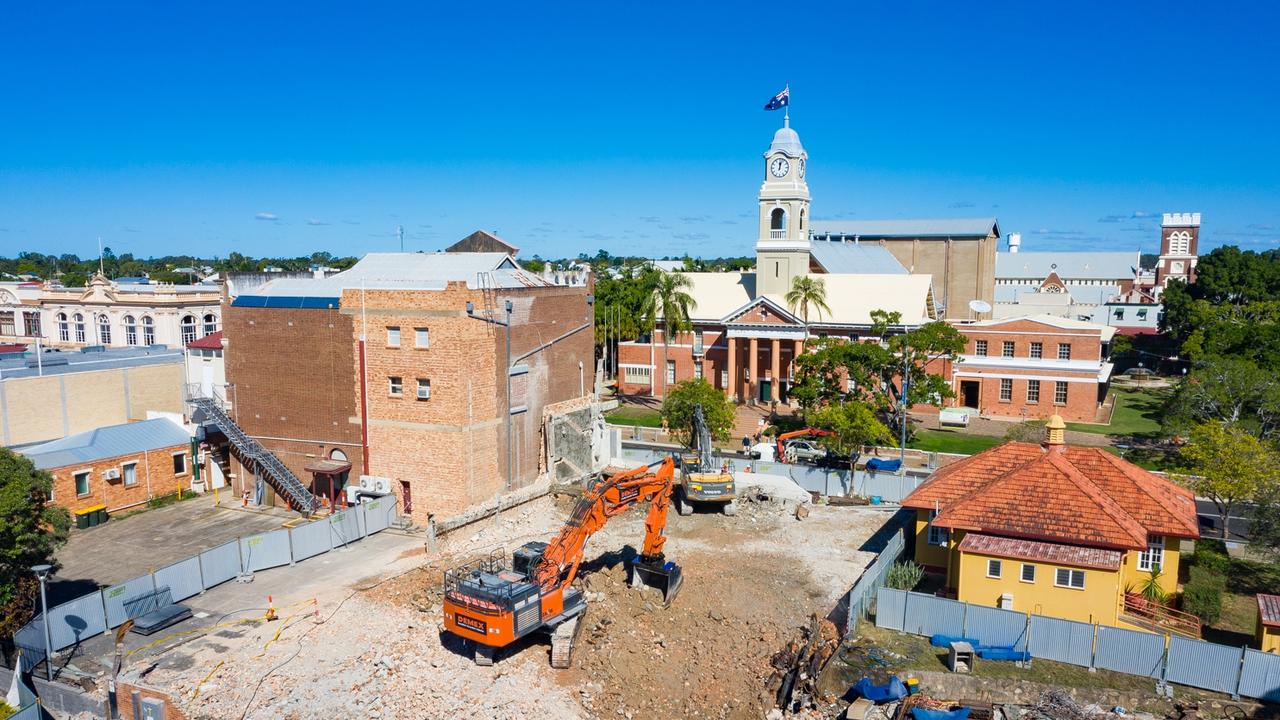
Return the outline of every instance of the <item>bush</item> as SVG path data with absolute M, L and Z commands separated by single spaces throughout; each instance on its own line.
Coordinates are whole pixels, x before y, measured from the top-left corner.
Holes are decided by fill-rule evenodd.
M 1191 566 L 1202 568 L 1208 571 L 1225 576 L 1230 573 L 1232 561 L 1226 553 L 1225 546 L 1221 541 L 1211 540 L 1198 540 L 1191 561 Z
M 1184 587 L 1182 600 L 1183 610 L 1197 616 L 1205 623 L 1212 624 L 1220 618 L 1222 609 L 1222 598 L 1226 591 L 1226 575 L 1213 571 L 1201 566 L 1193 566 L 1190 570 L 1190 580 Z
M 913 590 L 922 579 L 924 574 L 923 567 L 909 560 L 894 563 L 886 574 L 886 586 L 892 589 L 905 590 Z

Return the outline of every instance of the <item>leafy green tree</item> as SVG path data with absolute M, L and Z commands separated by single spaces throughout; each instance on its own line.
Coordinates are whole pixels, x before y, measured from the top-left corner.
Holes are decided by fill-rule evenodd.
M 830 431 L 833 435 L 818 438 L 818 442 L 839 455 L 849 458 L 851 470 L 856 462 L 862 447 L 887 442 L 893 438 L 888 427 L 878 419 L 875 412 L 866 403 L 855 401 L 848 401 L 841 404 L 830 404 L 815 411 L 809 419 L 811 426 Z
M 1210 498 L 1218 510 L 1221 527 L 1225 530 L 1232 511 L 1238 504 L 1273 496 L 1280 477 L 1280 453 L 1239 425 L 1232 425 L 1216 422 L 1204 422 L 1192 428 L 1189 441 L 1181 449 L 1180 454 L 1185 470 L 1179 473 L 1179 480 L 1198 496 Z
M 1273 382 L 1273 375 L 1249 359 L 1231 356 L 1213 356 L 1197 364 L 1185 381 L 1178 386 L 1165 407 L 1163 427 L 1170 434 L 1182 434 L 1197 423 L 1213 421 L 1240 424 L 1263 438 L 1275 438 L 1280 432 L 1280 386 Z
M 30 568 L 38 564 L 52 564 L 54 551 L 65 542 L 70 524 L 70 517 L 66 509 L 48 504 L 52 486 L 52 478 L 47 472 L 38 470 L 28 458 L 0 447 L 0 534 L 0 636 L 9 636 L 30 618 L 32 592 L 36 590 L 36 582 Z
M 784 299 L 793 313 L 798 311 L 807 325 L 809 318 L 809 311 L 811 307 L 819 313 L 819 318 L 824 313 L 830 315 L 831 311 L 826 302 L 826 293 L 825 282 L 820 278 L 808 275 L 801 275 L 793 278 L 792 284 Z
M 692 282 L 684 274 L 659 271 L 652 289 L 642 308 L 642 314 L 648 327 L 656 329 L 661 325 L 663 333 L 663 362 L 660 373 L 663 379 L 662 392 L 665 397 L 667 391 L 665 370 L 667 366 L 670 341 L 674 335 L 691 329 L 690 312 L 696 308 L 696 302 L 688 292 L 692 287 Z
M 78 270 L 64 272 L 59 278 L 63 286 L 69 288 L 77 288 L 86 287 L 88 283 L 88 277 L 86 273 Z
M 723 392 L 715 388 L 704 379 L 693 379 L 678 383 L 665 395 L 660 413 L 667 422 L 668 429 L 673 438 L 684 444 L 689 445 L 693 429 L 694 407 L 702 405 L 704 419 L 714 439 L 723 442 L 729 440 L 735 419 L 735 406 Z

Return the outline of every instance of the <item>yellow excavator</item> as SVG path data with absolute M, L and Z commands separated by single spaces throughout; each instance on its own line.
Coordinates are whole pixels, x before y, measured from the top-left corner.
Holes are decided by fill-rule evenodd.
M 691 515 L 695 506 L 721 508 L 725 515 L 734 516 L 737 510 L 735 481 L 727 466 L 717 459 L 712 442 L 712 437 L 701 405 L 695 405 L 690 436 L 691 451 L 680 455 L 680 481 L 673 498 L 673 503 L 678 514 L 682 516 Z

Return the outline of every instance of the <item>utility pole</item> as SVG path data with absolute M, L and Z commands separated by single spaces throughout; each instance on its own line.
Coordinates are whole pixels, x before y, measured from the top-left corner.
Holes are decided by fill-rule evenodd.
M 900 397 L 900 460 L 901 466 L 900 471 L 905 473 L 905 453 L 907 438 L 907 398 L 909 386 L 909 358 L 905 326 L 903 326 L 903 338 L 901 349 L 903 358 L 902 379 Z

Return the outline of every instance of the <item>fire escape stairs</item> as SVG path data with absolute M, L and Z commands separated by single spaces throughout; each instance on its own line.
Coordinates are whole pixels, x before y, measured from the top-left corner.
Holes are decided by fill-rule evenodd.
M 233 452 L 242 464 L 256 468 L 277 493 L 285 497 L 292 508 L 309 517 L 318 507 L 317 497 L 276 456 L 243 431 L 226 412 L 219 401 L 197 391 L 188 393 L 188 401 L 202 416 L 203 424 L 213 426 L 225 434 L 229 441 Z

